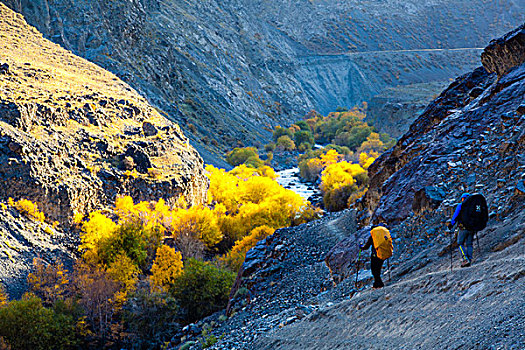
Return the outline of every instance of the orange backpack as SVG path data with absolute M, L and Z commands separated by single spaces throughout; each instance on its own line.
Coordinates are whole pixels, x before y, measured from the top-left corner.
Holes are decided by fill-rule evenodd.
M 378 258 L 382 260 L 385 260 L 391 257 L 393 253 L 393 244 L 391 236 L 389 231 L 386 227 L 378 226 L 371 230 L 371 234 L 375 250 Z

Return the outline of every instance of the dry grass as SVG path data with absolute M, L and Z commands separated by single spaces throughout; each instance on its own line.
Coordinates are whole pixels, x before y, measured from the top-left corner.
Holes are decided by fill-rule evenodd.
M 128 85 L 113 74 L 88 61 L 77 56 L 46 39 L 37 30 L 26 23 L 22 16 L 12 11 L 0 2 L 0 41 L 2 45 L 0 52 L 0 63 L 9 63 L 9 74 L 0 75 L 0 102 L 13 102 L 19 105 L 36 105 L 48 108 L 54 113 L 65 116 L 66 121 L 54 122 L 46 121 L 45 126 L 33 125 L 28 132 L 33 138 L 44 143 L 59 133 L 61 138 L 68 138 L 74 142 L 81 132 L 106 141 L 116 153 L 124 152 L 129 142 L 152 140 L 165 143 L 167 151 L 165 155 L 151 160 L 163 175 L 158 178 L 168 178 L 181 162 L 175 151 L 182 149 L 188 149 L 188 145 L 172 135 L 168 135 L 160 128 L 174 124 L 169 121 Z M 97 153 L 83 152 L 83 158 L 90 169 L 106 168 L 110 163 L 110 159 L 104 159 Z M 125 130 L 140 129 L 146 120 L 159 128 L 159 133 L 155 138 L 145 136 L 141 133 L 134 135 L 125 135 Z M 93 123 L 86 117 L 74 120 L 72 116 L 79 115 L 84 116 L 90 114 L 99 122 Z M 130 115 L 130 110 L 141 111 Z M 126 103 L 117 103 L 122 100 Z

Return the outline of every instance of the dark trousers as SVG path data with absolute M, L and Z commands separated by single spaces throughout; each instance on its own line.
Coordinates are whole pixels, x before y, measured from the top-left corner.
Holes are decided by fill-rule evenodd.
M 374 282 L 373 287 L 376 288 L 380 288 L 384 286 L 384 284 L 382 280 L 381 279 L 381 270 L 384 260 L 382 260 L 376 257 L 372 256 L 371 259 L 371 271 L 374 278 Z
M 457 241 L 461 255 L 464 260 L 472 260 L 473 256 L 473 242 L 475 233 L 474 231 L 470 231 L 463 229 L 459 229 L 459 231 Z

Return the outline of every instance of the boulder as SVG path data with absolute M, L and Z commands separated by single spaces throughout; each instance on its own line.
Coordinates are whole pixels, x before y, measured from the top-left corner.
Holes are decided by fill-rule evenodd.
M 329 269 L 334 283 L 339 283 L 346 278 L 355 273 L 356 262 L 359 252 L 359 245 L 365 243 L 368 239 L 371 227 L 366 227 L 356 232 L 353 236 L 345 238 L 341 241 L 330 250 L 325 259 L 325 262 Z
M 446 192 L 442 189 L 438 187 L 434 186 L 426 186 L 415 193 L 412 208 L 413 212 L 420 212 L 429 209 L 436 209 L 443 201 L 446 197 Z
M 149 137 L 150 136 L 154 136 L 158 134 L 158 130 L 157 129 L 152 123 L 148 122 L 144 122 L 142 126 L 143 130 L 145 136 Z

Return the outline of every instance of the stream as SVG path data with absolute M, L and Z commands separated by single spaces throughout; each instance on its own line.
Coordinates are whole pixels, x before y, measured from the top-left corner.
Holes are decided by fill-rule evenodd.
M 308 200 L 312 203 L 319 200 L 321 196 L 320 191 L 314 184 L 302 182 L 299 176 L 299 170 L 296 166 L 295 168 L 287 169 L 280 171 L 276 172 L 278 176 L 276 180 L 280 185 L 295 192 L 299 195 L 306 200 Z

